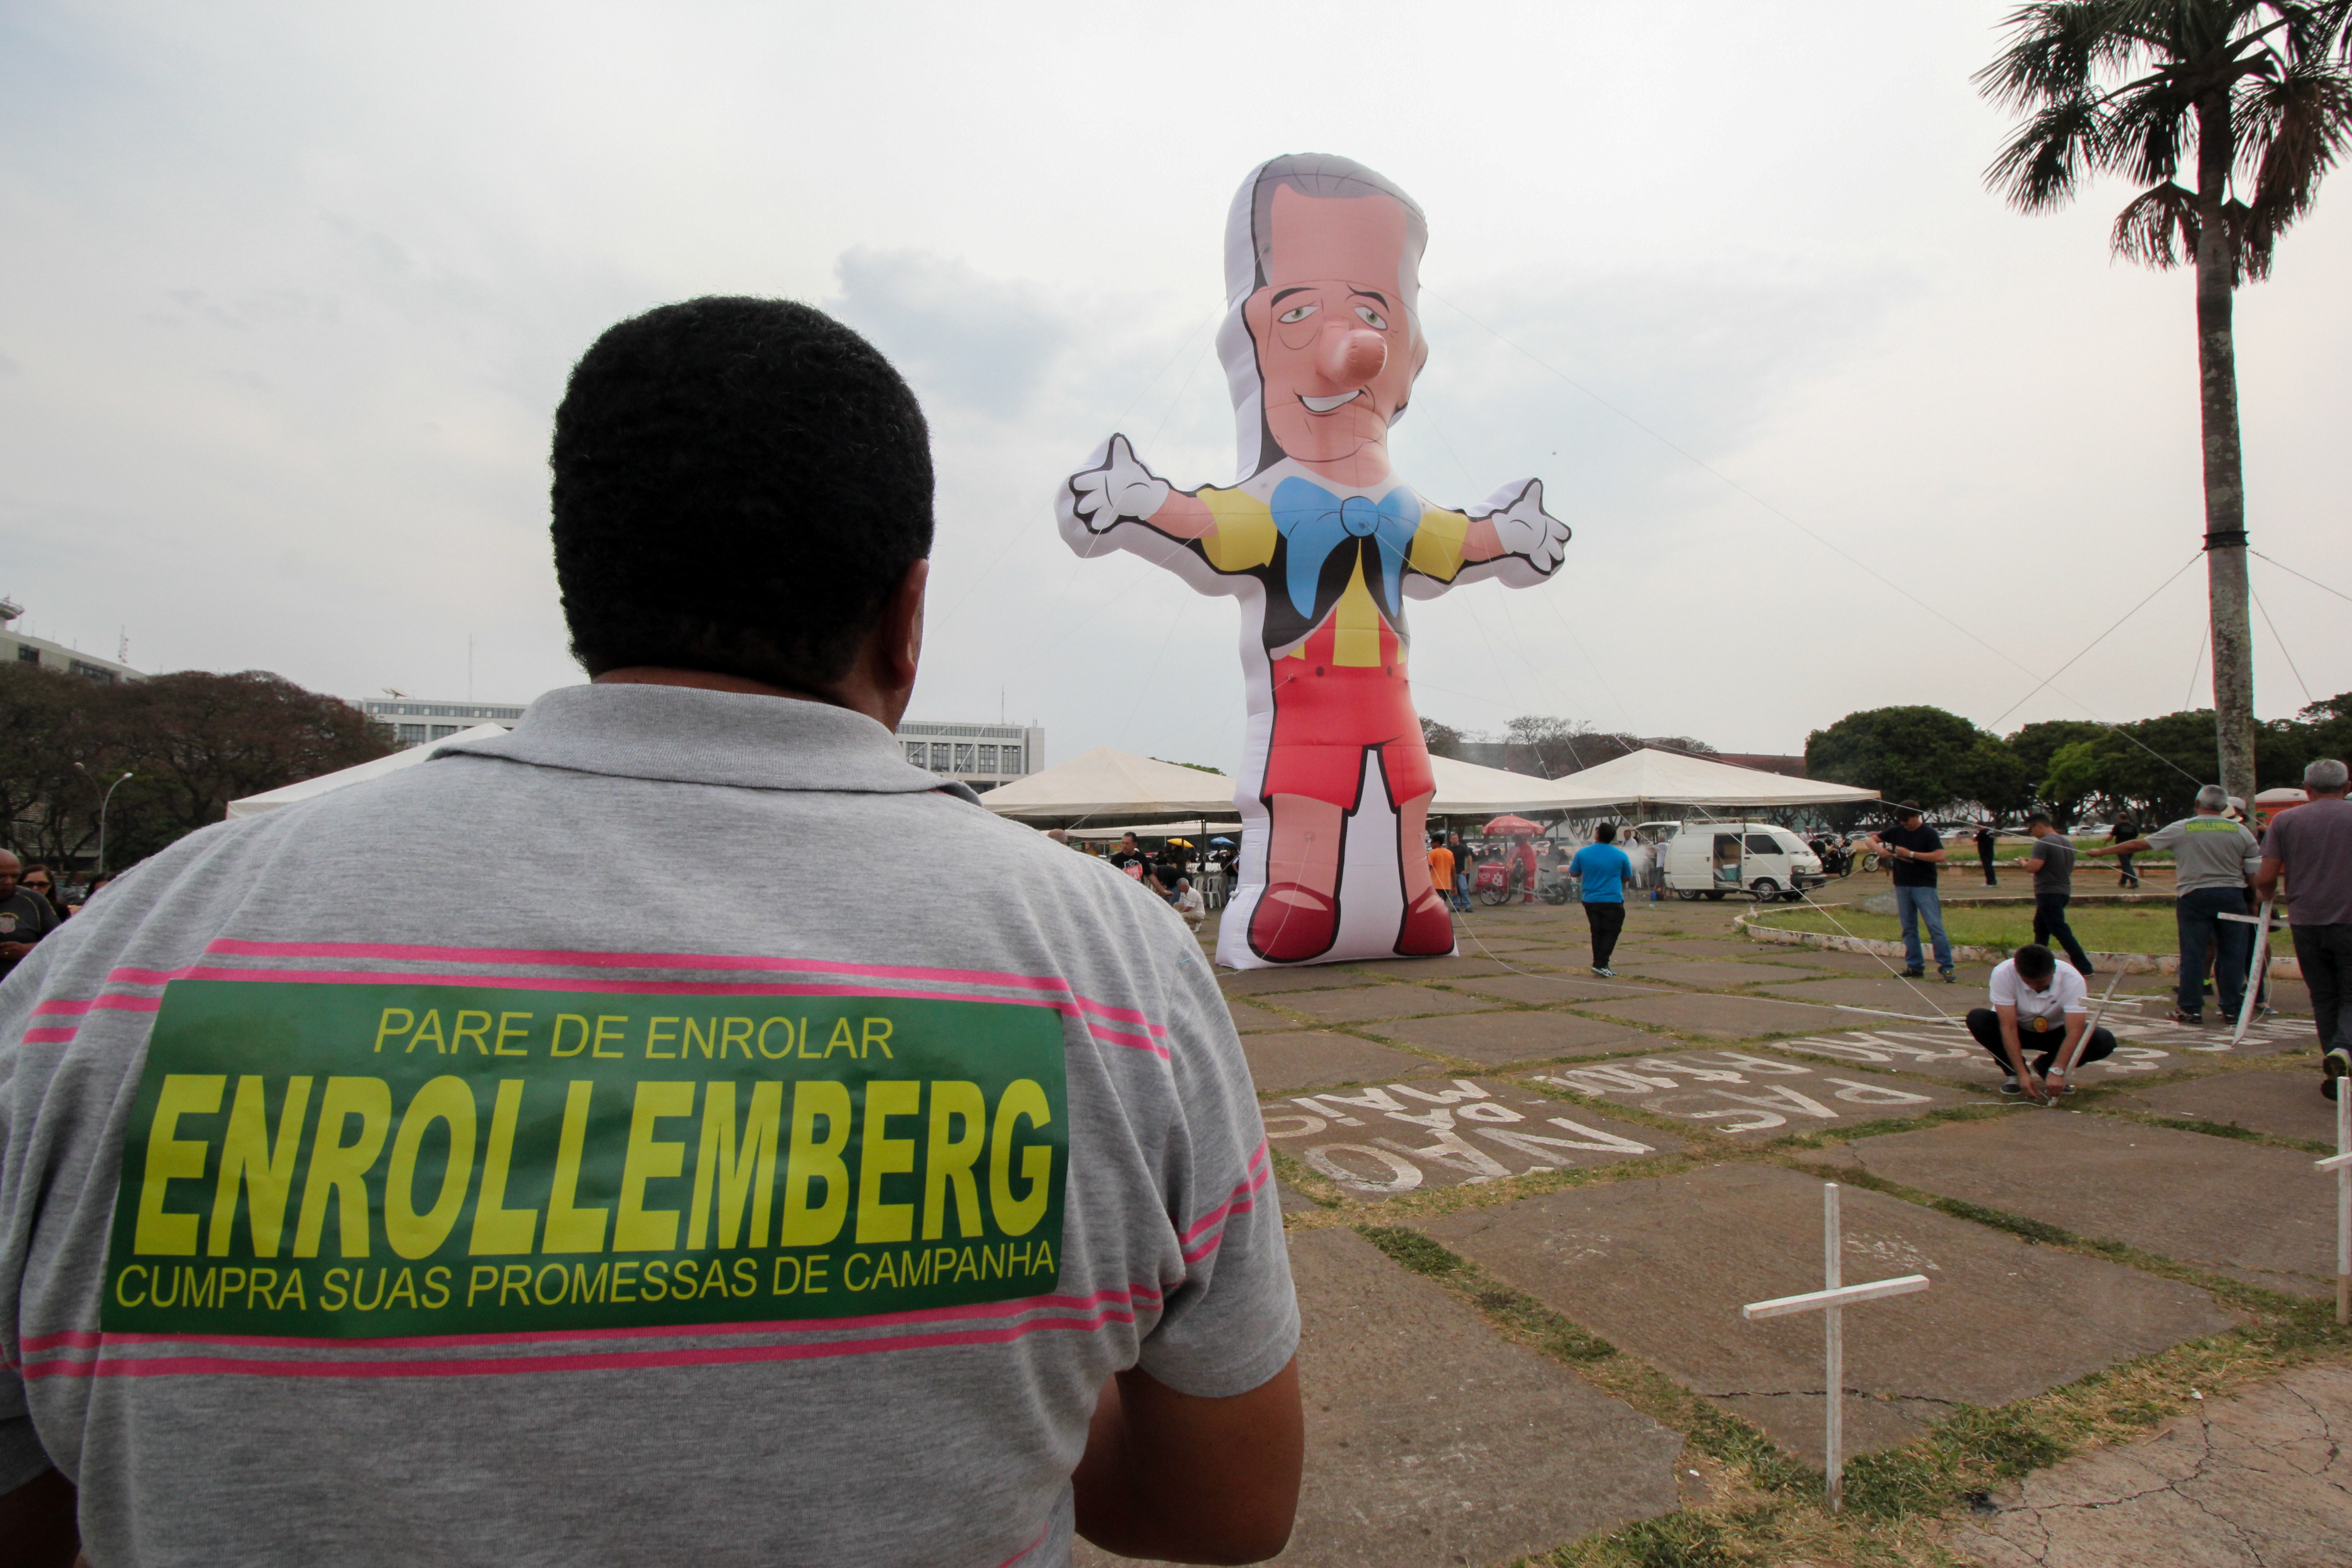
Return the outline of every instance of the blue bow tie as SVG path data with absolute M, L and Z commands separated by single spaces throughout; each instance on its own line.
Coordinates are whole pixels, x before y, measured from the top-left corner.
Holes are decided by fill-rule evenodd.
M 1302 618 L 1313 616 L 1318 585 L 1329 554 L 1353 538 L 1376 542 L 1381 554 L 1384 607 L 1392 614 L 1398 603 L 1401 571 L 1417 531 L 1422 507 L 1411 490 L 1400 487 L 1377 501 L 1360 496 L 1341 498 L 1314 482 L 1292 476 L 1282 480 L 1272 496 L 1271 509 L 1277 531 L 1288 542 L 1286 587 L 1294 607 Z

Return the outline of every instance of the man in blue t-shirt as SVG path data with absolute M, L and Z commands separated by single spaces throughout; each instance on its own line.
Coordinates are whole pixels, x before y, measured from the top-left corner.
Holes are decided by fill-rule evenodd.
M 1591 931 L 1594 974 L 1604 977 L 1615 977 L 1610 962 L 1625 921 L 1623 887 L 1633 872 L 1629 857 L 1613 844 L 1616 832 L 1614 824 L 1603 823 L 1596 829 L 1596 842 L 1579 849 L 1568 866 L 1570 874 L 1580 879 L 1582 905 Z

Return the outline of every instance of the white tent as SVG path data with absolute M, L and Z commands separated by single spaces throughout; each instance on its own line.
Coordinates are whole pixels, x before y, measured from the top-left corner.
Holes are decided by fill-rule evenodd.
M 1234 782 L 1226 777 L 1101 746 L 1062 763 L 982 794 L 981 801 L 989 810 L 1009 817 L 1043 819 L 1112 816 L 1118 820 L 1182 816 L 1197 820 L 1208 815 L 1229 816 L 1234 808 Z
M 1200 838 L 1217 836 L 1236 837 L 1243 831 L 1243 824 L 1238 821 L 1192 819 L 1101 827 L 1083 827 L 1067 830 L 1066 837 L 1080 841 L 1116 841 L 1130 831 L 1141 837 L 1159 837 L 1171 835 L 1194 837 L 1196 844 Z
M 1558 809 L 1559 782 L 1482 766 L 1434 755 L 1430 759 L 1436 787 L 1430 812 L 1437 816 L 1475 816 L 1486 817 L 1504 813 Z
M 477 740 L 507 732 L 508 726 L 486 723 L 360 764 L 228 803 L 226 815 L 231 819 L 257 815 L 380 777 L 422 763 L 444 746 L 460 741 Z
M 1832 783 L 1794 778 L 1688 755 L 1645 748 L 1548 784 L 1553 794 L 1545 804 L 1571 810 L 1669 805 L 1763 808 L 1817 804 L 1857 804 L 1880 798 L 1872 791 Z

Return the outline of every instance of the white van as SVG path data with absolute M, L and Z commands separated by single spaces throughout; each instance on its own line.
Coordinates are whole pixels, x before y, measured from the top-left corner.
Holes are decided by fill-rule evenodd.
M 1799 899 L 1804 890 L 1827 884 L 1828 879 L 1815 853 L 1791 830 L 1762 822 L 1685 822 L 1659 848 L 1663 886 L 1685 900 L 1718 900 L 1734 891 L 1747 891 L 1759 902 Z

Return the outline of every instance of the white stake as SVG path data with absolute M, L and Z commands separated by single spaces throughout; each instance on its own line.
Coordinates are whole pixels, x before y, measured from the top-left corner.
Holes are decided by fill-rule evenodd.
M 2339 1325 L 2352 1323 L 2352 1092 L 2346 1092 L 2347 1079 L 2337 1079 L 2336 1122 L 2336 1154 L 2315 1163 L 2322 1172 L 2332 1172 L 2337 1179 L 2337 1247 L 2336 1320 Z
M 2116 988 L 2123 977 L 2123 971 L 2118 969 L 2100 1000 L 2098 1008 L 2088 1019 L 2083 1031 L 2060 1070 L 2072 1086 L 2075 1070 L 2084 1051 L 2088 1048 L 2093 1032 L 2098 1027 Z M 2054 1096 L 2047 1103 L 2054 1106 L 2058 1101 Z
M 2256 926 L 2254 945 L 2241 1010 L 2231 1039 L 2233 1045 L 2242 1041 L 2250 1025 L 2261 990 L 2261 983 L 2266 976 L 2270 948 L 2272 900 L 2264 899 L 2256 916 L 2249 917 L 2222 915 L 2221 919 L 2252 920 Z
M 1741 1308 L 1744 1320 L 1752 1321 L 1811 1310 L 1823 1311 L 1825 1341 L 1825 1433 L 1827 1498 L 1832 1511 L 1843 1510 L 1843 1308 L 1846 1305 L 1926 1289 L 1930 1282 L 1925 1275 L 1911 1275 L 1852 1286 L 1842 1284 L 1842 1232 L 1839 1184 L 1824 1184 L 1824 1287 L 1822 1290 L 1748 1304 Z

